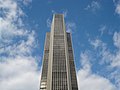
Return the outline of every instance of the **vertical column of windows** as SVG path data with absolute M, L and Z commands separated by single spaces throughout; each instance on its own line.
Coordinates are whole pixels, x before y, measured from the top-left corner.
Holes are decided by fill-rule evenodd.
M 64 18 L 60 15 L 61 16 L 57 15 L 55 18 L 54 34 L 53 49 L 53 59 L 52 74 L 52 90 L 68 90 L 67 85 L 67 76 L 66 67 L 66 63 L 65 48 L 64 38 L 63 23 L 62 18 Z

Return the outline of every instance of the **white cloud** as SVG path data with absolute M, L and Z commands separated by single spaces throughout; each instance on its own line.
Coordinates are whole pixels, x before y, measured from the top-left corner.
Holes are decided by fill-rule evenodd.
M 24 25 L 24 24 L 21 17 L 23 17 L 25 14 L 22 10 L 19 5 L 20 5 L 25 2 L 27 3 L 28 0 L 19 0 L 0 0 L 0 39 L 0 73 L 0 89 L 3 90 L 37 90 L 39 89 L 40 71 L 38 70 L 37 57 L 32 55 L 37 45 L 35 37 L 35 32 L 23 27 Z
M 112 72 L 109 73 L 109 77 L 112 77 L 109 79 L 114 80 L 115 84 L 115 87 L 116 85 L 118 90 L 120 89 L 120 78 L 119 80 L 120 74 L 120 32 L 115 32 L 113 36 L 113 44 L 116 49 L 115 50 L 111 52 L 111 50 L 107 45 L 107 44 L 102 41 L 98 39 L 91 41 L 90 42 L 91 44 L 95 49 L 96 54 L 95 55 L 93 58 L 98 58 L 99 56 L 100 60 L 99 62 L 101 65 L 105 65 L 107 70 Z
M 113 37 L 114 45 L 118 48 L 120 49 L 120 32 L 115 32 Z
M 113 36 L 113 43 L 116 48 L 117 46 L 117 51 L 116 49 L 115 53 L 111 53 L 109 50 L 110 49 L 106 47 L 108 46 L 105 47 L 107 50 L 103 50 L 103 60 L 109 60 L 111 67 L 115 67 L 120 68 L 120 32 L 115 32 Z
M 47 27 L 50 28 L 51 26 L 52 21 L 51 21 L 49 17 L 46 22 L 47 22 Z
M 90 60 L 91 58 L 88 52 L 84 52 L 86 53 L 81 53 L 81 58 L 82 68 L 77 72 L 78 84 L 79 90 L 116 90 L 116 87 L 107 79 L 103 77 L 96 74 L 92 73 Z M 87 65 L 87 69 L 86 67 Z
M 27 90 L 25 89 L 34 90 L 38 90 L 39 88 L 39 81 L 40 77 L 39 73 L 40 74 L 38 70 L 37 72 L 37 65 L 34 60 L 34 58 L 30 57 L 19 57 L 19 56 L 15 58 L 5 58 L 7 59 L 4 59 L 8 61 L 4 61 L 0 63 L 0 72 L 1 70 L 0 77 L 0 88 L 3 90 Z
M 8 38 L 10 41 L 11 37 L 12 37 L 16 35 L 24 35 L 25 33 L 26 32 L 22 29 L 17 30 L 18 28 L 17 27 L 18 25 L 22 25 L 22 21 L 21 18 L 18 17 L 22 17 L 24 14 L 22 11 L 20 7 L 18 7 L 17 3 L 15 1 L 11 0 L 1 0 L 0 3 L 0 10 L 3 10 L 0 12 L 5 14 L 1 17 L 0 18 L 0 37 L 1 35 L 0 40 L 3 42 L 8 41 Z M 21 24 L 19 24 L 19 22 L 17 20 L 21 21 Z
M 102 25 L 99 30 L 101 32 L 101 36 L 104 34 L 107 28 L 106 25 Z
M 116 8 L 115 12 L 120 15 L 120 5 L 119 3 L 116 7 Z
M 114 45 L 117 49 L 118 50 L 114 51 L 114 53 L 110 51 L 110 50 L 107 46 L 107 44 L 98 39 L 93 40 L 93 42 L 91 39 L 90 43 L 97 51 L 98 55 L 102 58 L 101 62 L 103 63 L 107 63 L 110 64 L 110 67 L 120 67 L 120 33 L 119 32 L 115 32 L 113 36 L 113 43 Z
M 119 16 L 120 14 L 120 0 L 113 0 L 114 3 L 116 8 L 115 9 L 115 14 L 116 12 Z
M 99 46 L 103 46 L 104 48 L 105 44 L 103 43 L 102 42 L 102 41 L 98 39 L 93 40 L 95 41 L 91 40 L 89 40 L 90 43 L 95 49 L 99 47 Z
M 113 67 L 117 67 L 120 68 L 120 50 L 118 53 L 117 51 L 115 55 L 113 55 L 111 66 Z
M 97 1 L 93 1 L 84 9 L 87 10 L 91 10 L 93 12 L 98 11 L 96 10 L 100 9 L 100 3 Z
M 83 52 L 85 53 L 81 53 L 80 58 L 81 56 L 81 62 L 82 68 L 90 72 L 91 72 L 90 67 L 91 69 L 91 64 L 89 60 L 91 57 L 87 55 L 89 53 L 87 52 Z
M 57 12 L 54 10 L 51 11 L 53 15 L 54 14 Z
M 32 0 L 23 0 L 23 4 L 26 5 L 30 5 L 28 4 L 32 2 Z
M 90 73 L 83 69 L 79 70 L 77 74 L 78 80 L 78 84 L 79 90 L 116 90 L 115 86 L 107 79 L 98 75 L 94 74 L 90 74 Z
M 115 83 L 118 88 L 118 90 L 120 90 L 120 73 L 119 75 L 120 69 L 113 71 L 110 75 L 110 79 L 116 80 L 115 81 Z
M 76 31 L 76 24 L 73 22 L 66 22 L 66 31 L 68 32 L 72 32 L 70 33 L 74 32 L 75 29 Z

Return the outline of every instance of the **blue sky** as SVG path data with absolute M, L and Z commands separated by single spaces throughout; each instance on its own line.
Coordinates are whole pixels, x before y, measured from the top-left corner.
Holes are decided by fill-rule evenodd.
M 74 56 L 76 68 L 78 83 L 79 90 L 120 90 L 120 0 L 0 0 L 0 58 L 0 89 L 3 90 L 27 90 L 25 89 L 34 90 L 38 90 L 39 86 L 40 79 L 41 73 L 41 67 L 43 54 L 45 38 L 45 34 L 50 31 L 50 25 L 52 21 L 53 14 L 57 13 L 61 13 L 65 15 L 66 30 L 72 34 L 72 41 L 74 52 Z M 6 85 L 6 87 L 3 86 Z

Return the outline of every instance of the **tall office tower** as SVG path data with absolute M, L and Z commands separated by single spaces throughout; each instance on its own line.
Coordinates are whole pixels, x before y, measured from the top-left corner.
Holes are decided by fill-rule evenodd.
M 64 16 L 61 14 L 55 14 L 53 17 L 53 19 L 51 27 L 51 32 L 47 32 L 46 37 L 45 43 L 44 52 L 42 71 L 40 86 L 40 90 L 78 90 L 76 75 L 75 67 L 74 62 L 72 46 L 71 37 L 70 33 L 66 33 L 65 25 L 64 20 Z

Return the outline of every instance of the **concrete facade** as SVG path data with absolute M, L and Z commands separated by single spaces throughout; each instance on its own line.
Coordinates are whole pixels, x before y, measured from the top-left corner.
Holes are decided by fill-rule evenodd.
M 65 25 L 64 20 L 64 16 L 61 14 L 55 14 L 53 17 L 53 19 L 51 27 L 51 32 L 46 34 L 46 37 L 44 50 L 44 54 L 42 68 L 42 72 L 40 86 L 40 90 L 78 90 L 76 75 L 74 62 L 72 46 L 71 36 L 70 33 L 66 33 Z

